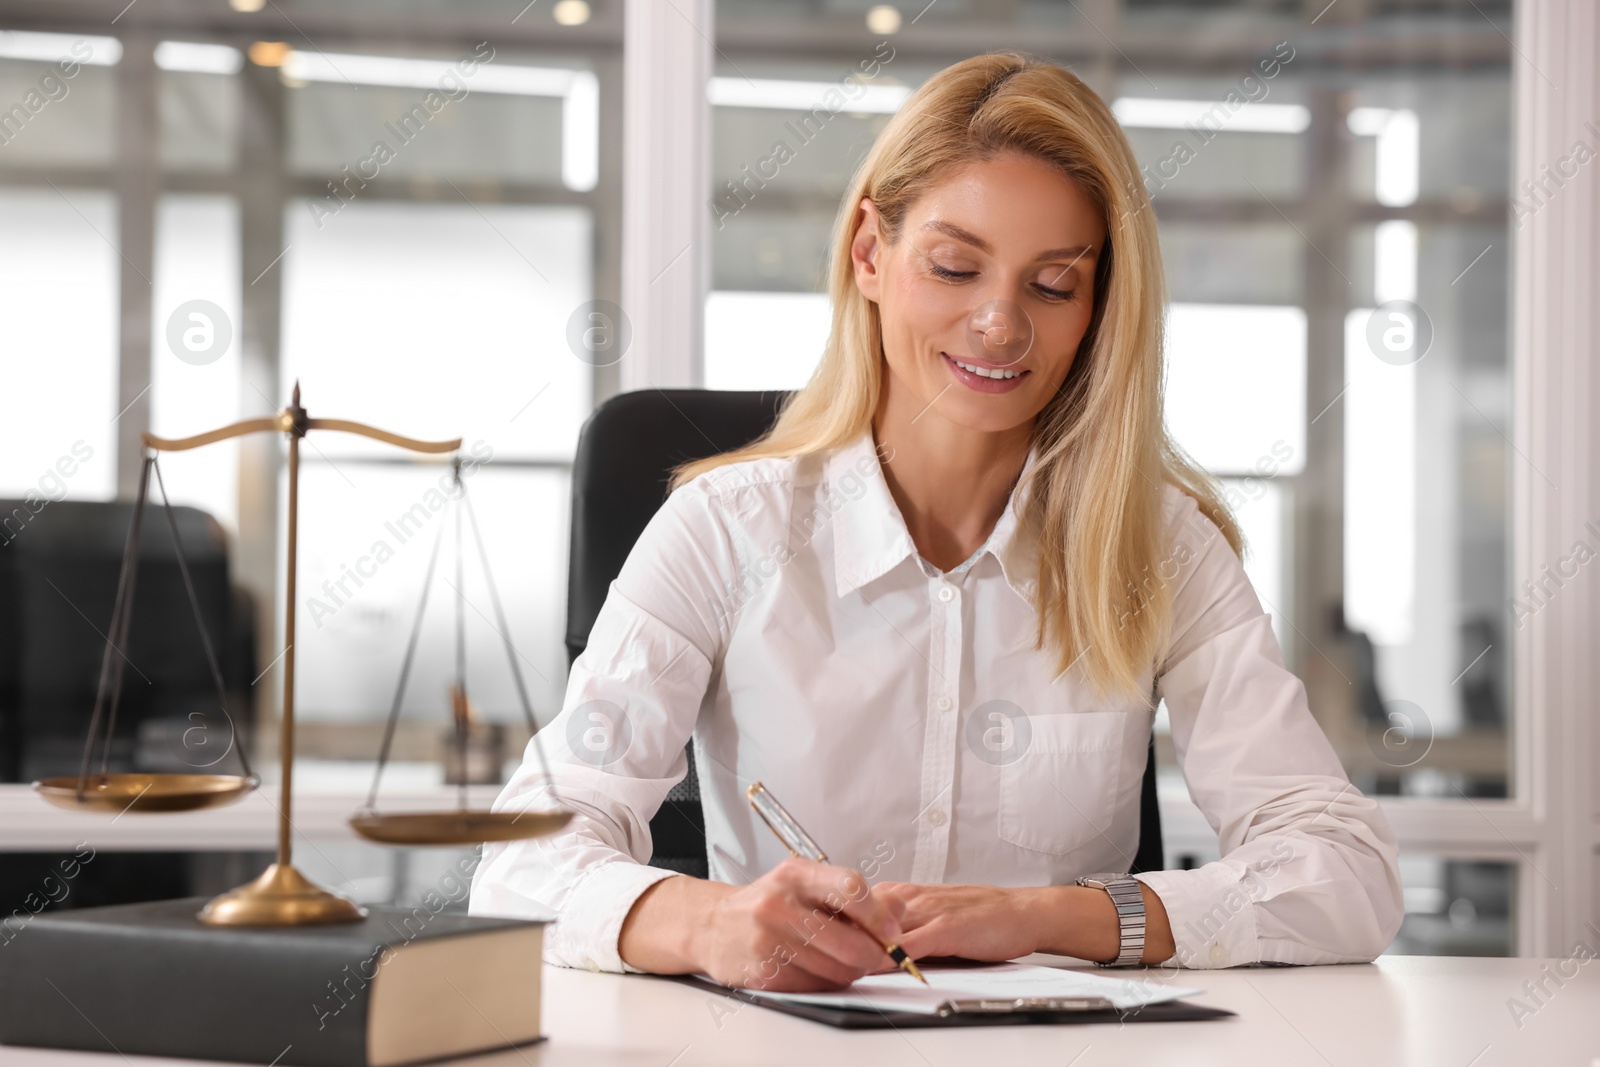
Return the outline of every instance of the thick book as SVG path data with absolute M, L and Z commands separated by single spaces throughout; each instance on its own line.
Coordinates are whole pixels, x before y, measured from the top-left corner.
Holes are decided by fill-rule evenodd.
M 0 945 L 0 1043 L 304 1067 L 386 1067 L 481 1052 L 537 1041 L 540 1036 L 540 984 L 544 923 L 469 915 L 372 905 L 364 922 L 302 927 L 216 927 L 195 918 L 206 899 L 198 898 L 40 913 Z

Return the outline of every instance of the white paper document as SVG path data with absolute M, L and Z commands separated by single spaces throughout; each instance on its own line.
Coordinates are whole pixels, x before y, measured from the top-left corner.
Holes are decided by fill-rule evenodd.
M 1070 1010 L 1076 998 L 1105 998 L 1113 1008 L 1125 1010 L 1202 993 L 1201 989 L 1168 985 L 1151 980 L 1116 979 L 1086 972 L 1012 963 L 969 968 L 945 969 L 922 968 L 929 985 L 925 986 L 910 975 L 900 971 L 865 976 L 838 993 L 790 993 L 747 990 L 756 996 L 772 1000 L 839 1008 L 941 1014 L 955 1010 L 1007 1010 L 1009 1002 L 1023 1002 L 1016 1008 L 1049 1007 L 1039 1001 L 1065 1001 L 1059 1007 Z

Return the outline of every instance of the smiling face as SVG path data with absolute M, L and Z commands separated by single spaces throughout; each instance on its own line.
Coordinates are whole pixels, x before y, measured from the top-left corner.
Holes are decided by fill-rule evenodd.
M 865 214 L 851 248 L 857 286 L 879 309 L 888 374 L 886 392 L 908 394 L 914 408 L 971 430 L 998 432 L 1031 423 L 1063 384 L 1093 314 L 1095 266 L 1104 252 L 1105 222 L 1079 185 L 1053 166 L 1021 153 L 1004 153 L 991 160 L 963 165 L 922 195 L 908 210 L 898 245 L 885 244 L 876 205 L 864 197 L 859 208 Z

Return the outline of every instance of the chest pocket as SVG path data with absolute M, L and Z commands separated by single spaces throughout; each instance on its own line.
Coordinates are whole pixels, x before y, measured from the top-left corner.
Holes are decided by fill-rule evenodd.
M 1121 786 L 1123 737 L 1130 715 L 1119 710 L 1029 716 L 1030 735 L 1025 753 L 1002 767 L 999 795 L 998 834 L 1006 842 L 1040 853 L 1063 856 L 1108 834 Z

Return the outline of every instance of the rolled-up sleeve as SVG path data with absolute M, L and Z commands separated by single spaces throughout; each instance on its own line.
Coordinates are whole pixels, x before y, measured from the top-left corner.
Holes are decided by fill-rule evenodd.
M 1158 675 L 1158 691 L 1167 703 L 1176 757 L 1191 796 L 1217 834 L 1221 859 L 1192 870 L 1148 872 L 1136 875 L 1161 898 L 1177 947 L 1169 961 L 1191 968 L 1219 968 L 1251 963 L 1315 964 L 1370 961 L 1389 946 L 1404 917 L 1396 838 L 1377 802 L 1355 789 L 1309 708 L 1304 685 L 1284 664 L 1274 632 L 1238 558 L 1219 530 L 1185 494 L 1172 513 L 1172 558 L 1177 566 L 1171 645 Z
M 734 557 L 711 480 L 704 475 L 673 492 L 642 533 L 610 588 L 582 653 L 572 664 L 561 712 L 537 734 L 550 770 L 547 778 L 532 739 L 521 764 L 494 802 L 493 810 L 548 810 L 558 805 L 575 814 L 563 831 L 540 839 L 486 844 L 472 882 L 469 913 L 556 919 L 545 940 L 545 959 L 558 965 L 608 971 L 633 971 L 620 957 L 616 943 L 624 918 L 643 891 L 674 872 L 647 866 L 652 850 L 649 822 L 669 790 L 687 775 L 685 749 L 701 709 L 713 669 L 727 643 Z

